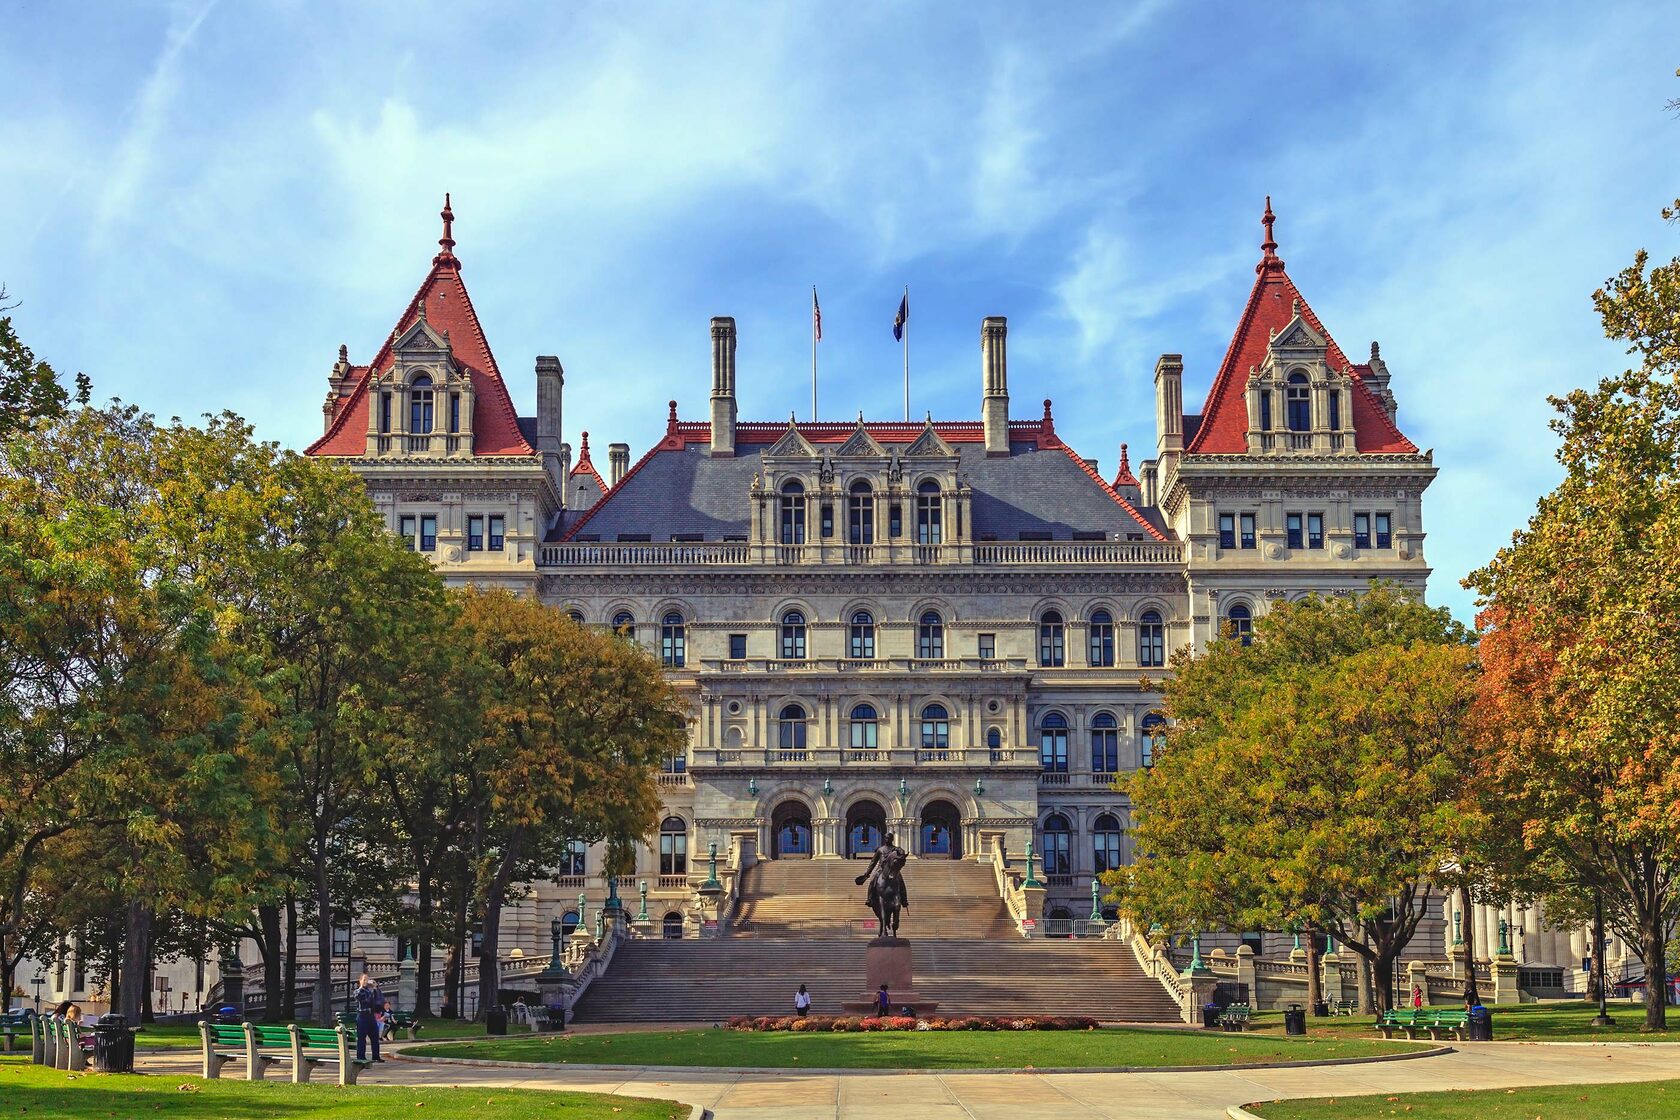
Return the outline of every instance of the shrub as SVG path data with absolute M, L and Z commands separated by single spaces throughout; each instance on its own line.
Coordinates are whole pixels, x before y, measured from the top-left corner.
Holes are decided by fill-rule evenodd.
M 861 1032 L 875 1032 L 883 1029 L 883 1020 L 877 1017 L 869 1016 L 860 1018 L 858 1028 Z
M 855 1032 L 859 1030 L 860 1019 L 856 1016 L 834 1018 L 830 1029 L 835 1032 Z
M 791 1024 L 790 1029 L 795 1032 L 811 1032 L 828 1029 L 828 1025 L 817 1019 L 811 1018 L 797 1019 Z

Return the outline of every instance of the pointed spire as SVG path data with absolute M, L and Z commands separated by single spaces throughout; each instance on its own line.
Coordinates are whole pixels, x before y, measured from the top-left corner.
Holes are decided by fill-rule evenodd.
M 450 194 L 446 192 L 445 204 L 440 214 L 443 224 L 443 233 L 439 241 L 440 251 L 434 258 L 434 265 L 447 266 L 459 269 L 460 263 L 453 253 L 453 249 L 456 243 L 452 235 L 453 214 L 450 201 Z
M 1275 237 L 1274 226 L 1276 219 L 1271 206 L 1270 196 L 1268 194 L 1262 221 L 1265 231 L 1265 239 L 1261 245 L 1263 252 L 1262 260 L 1256 267 L 1257 272 L 1273 269 L 1282 269 L 1285 263 L 1275 254 L 1278 247 Z
M 581 440 L 580 453 L 576 469 L 581 469 L 590 464 L 589 432 L 585 431 L 581 433 Z
M 1126 486 L 1137 486 L 1138 482 L 1133 474 L 1129 463 L 1128 444 L 1123 442 L 1120 446 L 1120 458 L 1119 467 L 1113 485 L 1117 487 Z

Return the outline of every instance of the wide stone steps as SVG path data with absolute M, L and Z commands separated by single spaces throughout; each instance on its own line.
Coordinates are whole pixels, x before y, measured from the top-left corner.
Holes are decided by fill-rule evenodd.
M 732 936 L 769 937 L 822 936 L 825 930 L 832 936 L 861 935 L 872 916 L 866 907 L 865 890 L 853 880 L 868 865 L 862 860 L 779 860 L 762 862 L 747 872 L 731 929 Z M 1019 937 L 1015 925 L 998 895 L 994 871 L 988 866 L 970 861 L 911 859 L 904 871 L 910 905 L 901 918 L 900 935 L 912 938 L 1006 939 Z
M 803 982 L 812 991 L 814 1014 L 841 1014 L 841 1001 L 864 998 L 864 940 L 788 940 L 753 938 L 673 941 L 650 940 L 623 942 L 606 974 L 592 983 L 576 1009 L 578 1022 L 720 1021 L 732 1015 L 789 1014 L 795 989 Z M 915 989 L 921 997 L 939 1001 L 938 1014 L 1011 1015 L 1044 1014 L 1090 1015 L 1108 1021 L 1171 1022 L 1179 1020 L 1177 1004 L 1158 983 L 1143 976 L 1127 946 L 1116 942 L 1016 940 L 1010 941 L 913 940 Z

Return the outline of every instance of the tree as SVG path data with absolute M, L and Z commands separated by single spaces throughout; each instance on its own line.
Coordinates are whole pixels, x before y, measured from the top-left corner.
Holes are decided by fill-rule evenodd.
M 1444 609 L 1433 610 L 1393 587 L 1378 585 L 1362 596 L 1281 603 L 1259 622 L 1251 646 L 1228 637 L 1213 642 L 1203 655 L 1179 654 L 1162 692 L 1171 721 L 1153 766 L 1126 780 L 1134 808 L 1137 862 L 1107 877 L 1133 919 L 1185 932 L 1216 928 L 1292 928 L 1333 933 L 1374 971 L 1379 1004 L 1391 1006 L 1394 963 L 1412 936 L 1432 894 L 1459 858 L 1466 835 L 1473 750 L 1464 726 L 1474 689 L 1475 650 L 1469 636 Z
M 662 760 L 683 748 L 687 706 L 666 680 L 654 659 L 635 643 L 583 628 L 538 601 L 501 590 L 461 592 L 457 645 L 474 653 L 476 665 L 456 686 L 474 690 L 477 728 L 469 770 L 471 807 L 467 853 L 477 885 L 474 909 L 483 924 L 479 1006 L 489 1008 L 498 1002 L 498 930 L 501 910 L 511 885 L 553 868 L 566 841 L 607 842 L 609 874 L 617 871 L 654 826 L 660 802 L 656 776 Z
M 63 415 L 71 398 L 48 363 L 36 359 L 33 352 L 18 338 L 9 315 L 0 316 L 0 439 L 40 421 L 53 419 Z M 84 374 L 77 374 L 78 400 L 86 405 L 90 387 Z M 8 292 L 0 285 L 0 311 L 10 310 L 16 304 L 7 304 Z

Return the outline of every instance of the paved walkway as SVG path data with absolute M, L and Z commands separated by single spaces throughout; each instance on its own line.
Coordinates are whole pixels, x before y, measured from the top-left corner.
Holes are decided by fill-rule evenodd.
M 1680 1044 L 1603 1044 L 1482 1043 L 1439 1057 L 1351 1066 L 1187 1073 L 945 1074 L 932 1072 L 819 1074 L 770 1074 L 698 1069 L 685 1073 L 549 1069 L 506 1069 L 390 1061 L 363 1074 L 362 1083 L 569 1089 L 674 1099 L 706 1107 L 717 1120 L 876 1120 L 883 1115 L 913 1115 L 924 1120 L 1222 1120 L 1229 1105 L 1288 1097 L 1354 1095 L 1547 1084 L 1652 1080 L 1675 1077 Z M 141 1057 L 142 1073 L 195 1074 L 199 1062 L 192 1052 Z

